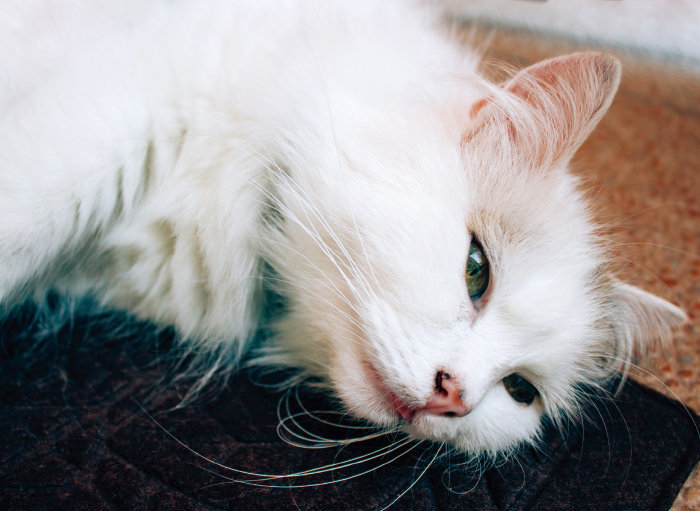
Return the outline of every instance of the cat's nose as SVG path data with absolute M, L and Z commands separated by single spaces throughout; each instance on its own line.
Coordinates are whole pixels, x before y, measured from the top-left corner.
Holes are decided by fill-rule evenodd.
M 463 390 L 456 379 L 448 372 L 441 370 L 436 373 L 434 392 L 420 411 L 429 414 L 450 417 L 462 417 L 468 414 L 472 410 L 463 401 Z

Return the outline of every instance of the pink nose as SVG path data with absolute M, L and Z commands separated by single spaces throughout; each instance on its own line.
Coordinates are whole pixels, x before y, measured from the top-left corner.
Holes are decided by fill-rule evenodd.
M 463 403 L 462 398 L 463 392 L 456 380 L 450 374 L 443 371 L 438 371 L 435 381 L 435 390 L 432 396 L 428 400 L 425 406 L 419 410 L 429 414 L 449 417 L 454 416 L 462 417 L 466 415 L 470 412 L 470 408 Z

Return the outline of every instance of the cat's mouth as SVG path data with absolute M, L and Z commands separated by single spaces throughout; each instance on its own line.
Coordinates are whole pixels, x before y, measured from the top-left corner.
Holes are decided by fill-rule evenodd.
M 397 414 L 398 414 L 404 419 L 408 421 L 412 420 L 417 412 L 417 410 L 413 408 L 402 400 L 397 396 L 393 392 L 389 391 L 388 400 L 391 404 L 391 406 Z
M 363 364 L 366 370 L 367 375 L 372 387 L 376 392 L 378 397 L 382 400 L 385 407 L 391 413 L 398 416 L 407 421 L 411 421 L 420 410 L 409 404 L 395 393 L 385 381 L 380 372 L 371 362 L 365 360 Z

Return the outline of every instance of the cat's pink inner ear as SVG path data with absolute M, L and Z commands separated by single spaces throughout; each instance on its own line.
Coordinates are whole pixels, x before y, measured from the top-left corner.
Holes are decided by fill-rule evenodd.
M 481 110 L 491 102 L 492 98 L 483 98 L 472 105 L 472 106 L 469 112 L 469 116 L 470 120 L 474 120 L 478 115 Z
M 504 85 L 504 89 L 524 101 L 532 116 L 532 122 L 517 124 L 514 117 L 508 120 L 515 125 L 516 136 L 514 142 L 522 145 L 521 149 L 529 153 L 532 164 L 539 167 L 553 166 L 566 163 L 598 123 L 609 107 L 620 82 L 621 68 L 619 61 L 611 55 L 593 52 L 583 52 L 558 57 L 540 62 L 521 71 Z M 523 130 L 533 131 L 533 133 L 518 133 Z

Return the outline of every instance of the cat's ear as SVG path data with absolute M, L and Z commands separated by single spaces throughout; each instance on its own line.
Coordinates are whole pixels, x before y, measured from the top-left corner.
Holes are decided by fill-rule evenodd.
M 505 90 L 525 101 L 533 110 L 536 119 L 542 123 L 539 128 L 544 136 L 537 137 L 538 147 L 532 147 L 536 162 L 544 166 L 550 166 L 567 162 L 592 131 L 609 108 L 620 81 L 621 66 L 618 60 L 611 55 L 593 52 L 584 52 L 562 56 L 537 63 L 521 71 L 505 84 Z
M 611 282 L 610 293 L 611 319 L 619 341 L 623 342 L 627 347 L 626 351 L 634 357 L 645 353 L 653 341 L 665 339 L 669 337 L 673 329 L 687 321 L 687 316 L 679 307 L 663 299 L 636 287 L 614 279 Z
M 566 164 L 597 124 L 608 109 L 620 82 L 621 66 L 618 60 L 611 55 L 593 52 L 581 52 L 545 60 L 524 69 L 503 85 L 506 95 L 477 102 L 470 113 L 473 118 L 481 115 L 481 110 L 488 111 L 483 116 L 485 123 L 490 118 L 508 126 L 509 135 L 516 151 L 528 166 L 542 169 Z

